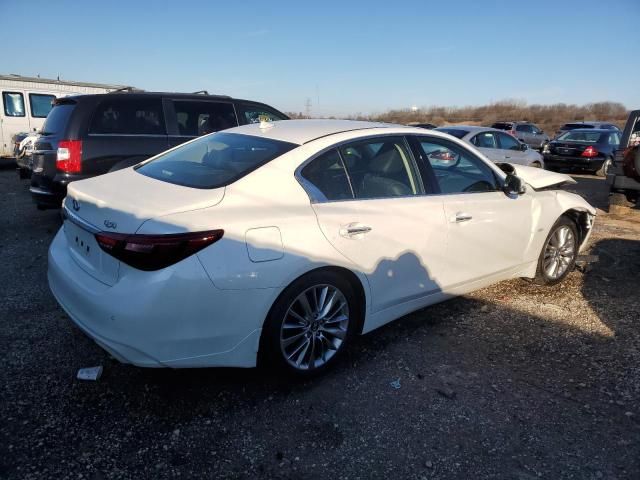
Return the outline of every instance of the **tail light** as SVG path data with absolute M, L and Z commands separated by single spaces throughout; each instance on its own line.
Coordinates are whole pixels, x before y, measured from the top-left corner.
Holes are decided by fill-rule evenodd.
M 158 235 L 124 234 L 102 232 L 95 234 L 97 242 L 103 251 L 123 262 L 135 268 L 146 271 L 159 270 L 178 262 L 192 255 L 222 238 L 225 230 L 210 230 L 212 231 L 192 232 L 181 234 Z
M 61 171 L 67 173 L 81 173 L 82 140 L 61 140 L 58 145 L 56 161 L 56 168 Z
M 596 148 L 592 146 L 589 146 L 582 152 L 581 156 L 584 157 L 590 158 L 595 157 L 597 156 L 599 152 Z

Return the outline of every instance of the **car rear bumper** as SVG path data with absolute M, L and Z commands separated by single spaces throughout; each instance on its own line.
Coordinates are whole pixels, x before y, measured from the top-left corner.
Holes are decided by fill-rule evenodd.
M 572 169 L 599 170 L 605 162 L 605 158 L 601 157 L 596 157 L 592 158 L 582 157 L 562 156 L 549 154 L 545 154 L 544 157 L 545 166 L 549 169 Z
M 143 367 L 255 367 L 262 324 L 270 306 L 277 293 L 274 289 L 220 290 L 213 285 L 196 256 L 192 256 L 168 268 L 153 272 L 144 272 L 129 268 L 121 268 L 120 279 L 112 286 L 100 282 L 83 270 L 69 252 L 66 236 L 61 228 L 50 246 L 48 276 L 50 288 L 57 301 L 81 330 L 121 362 Z
M 46 208 L 60 208 L 62 201 L 66 195 L 67 185 L 73 181 L 82 180 L 91 176 L 79 175 L 71 175 L 61 174 L 57 175 L 52 178 L 41 173 L 32 172 L 31 177 L 31 183 L 30 192 L 33 200 L 39 207 Z

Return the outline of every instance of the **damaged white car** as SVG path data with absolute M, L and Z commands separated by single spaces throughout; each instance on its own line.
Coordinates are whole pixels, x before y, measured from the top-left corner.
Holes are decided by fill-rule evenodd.
M 492 164 L 472 146 L 443 133 L 416 128 L 362 122 L 319 120 L 288 121 L 247 125 L 198 138 L 130 168 L 70 184 L 64 206 L 65 223 L 50 247 L 48 280 L 55 297 L 79 327 L 120 361 L 147 367 L 254 367 L 258 361 L 270 362 L 295 374 L 308 375 L 330 368 L 348 346 L 354 335 L 366 333 L 419 308 L 510 278 L 525 277 L 550 286 L 562 280 L 572 269 L 590 234 L 596 210 L 580 197 L 557 188 L 571 177 L 530 167 Z

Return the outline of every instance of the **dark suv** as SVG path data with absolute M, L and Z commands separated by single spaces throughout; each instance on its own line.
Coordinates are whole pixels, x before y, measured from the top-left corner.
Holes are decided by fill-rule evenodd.
M 38 208 L 59 208 L 65 195 L 68 183 L 132 166 L 154 155 L 201 135 L 266 119 L 273 121 L 289 119 L 286 115 L 262 103 L 206 94 L 157 93 L 148 92 L 119 92 L 103 94 L 74 96 L 57 99 L 34 146 L 30 192 Z

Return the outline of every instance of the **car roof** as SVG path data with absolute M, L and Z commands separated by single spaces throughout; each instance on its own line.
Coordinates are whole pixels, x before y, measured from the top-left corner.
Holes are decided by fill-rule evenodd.
M 268 122 L 266 127 L 260 123 L 244 125 L 226 130 L 224 132 L 250 135 L 302 145 L 317 139 L 336 134 L 353 131 L 386 129 L 393 128 L 415 133 L 422 133 L 426 131 L 418 127 L 410 127 L 387 123 L 345 120 L 321 119 L 303 119 L 301 120 L 291 120 Z
M 602 133 L 613 132 L 617 131 L 617 129 L 609 128 L 576 128 L 578 129 L 573 129 L 566 133 L 581 132 L 586 132 L 584 133 L 593 132 Z
M 237 98 L 225 95 L 198 93 L 164 92 L 130 91 L 116 91 L 108 93 L 98 94 L 74 95 L 59 98 L 59 100 L 74 100 L 98 98 L 112 98 L 139 99 L 147 97 L 167 97 L 204 100 L 211 99 L 231 101 L 229 100 L 246 102 L 258 104 L 264 104 L 261 102 Z

